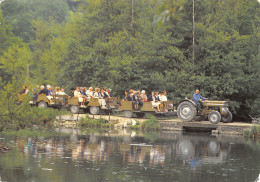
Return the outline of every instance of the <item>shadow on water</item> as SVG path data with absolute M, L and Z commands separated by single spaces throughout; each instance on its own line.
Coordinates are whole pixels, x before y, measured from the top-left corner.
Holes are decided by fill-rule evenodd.
M 81 130 L 69 128 L 58 128 L 53 131 L 44 131 L 45 135 L 41 134 L 42 131 L 38 131 L 39 134 L 30 135 L 28 131 L 28 136 L 11 133 L 6 133 L 1 135 L 1 143 L 7 144 L 13 148 L 10 152 L 0 154 L 0 176 L 2 181 L 98 181 L 237 181 L 256 181 L 260 173 L 260 145 L 259 141 L 246 140 L 242 137 L 220 136 L 211 136 L 210 134 L 192 133 L 179 134 L 181 133 L 165 132 L 160 133 L 154 132 L 138 133 L 125 130 L 119 131 L 92 130 L 86 129 Z

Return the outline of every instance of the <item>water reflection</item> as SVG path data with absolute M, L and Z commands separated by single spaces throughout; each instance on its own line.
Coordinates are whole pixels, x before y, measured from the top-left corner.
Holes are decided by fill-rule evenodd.
M 59 129 L 59 133 L 66 133 L 66 136 L 32 138 L 8 137 L 2 136 L 5 142 L 13 141 L 14 145 L 14 149 L 8 153 L 0 155 L 0 173 L 2 181 L 16 181 L 13 174 L 17 175 L 16 170 L 22 170 L 19 174 L 19 181 L 55 181 L 87 181 L 83 179 L 89 179 L 89 181 L 133 181 L 137 180 L 146 181 L 244 181 L 255 181 L 259 175 L 260 167 L 260 147 L 252 148 L 243 141 L 243 138 L 231 137 L 217 137 L 213 136 L 169 133 L 154 134 L 158 136 L 152 140 L 144 134 L 137 134 L 125 133 L 121 135 L 109 132 L 101 134 L 93 131 L 86 135 L 75 129 Z M 50 171 L 52 174 L 47 179 L 41 171 Z M 13 163 L 14 159 L 18 161 Z

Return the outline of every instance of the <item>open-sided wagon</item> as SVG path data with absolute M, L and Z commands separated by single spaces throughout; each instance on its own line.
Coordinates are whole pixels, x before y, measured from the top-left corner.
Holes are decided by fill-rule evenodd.
M 91 98 L 85 102 L 85 107 L 82 107 L 79 102 L 77 97 L 73 97 L 68 99 L 68 106 L 71 112 L 75 114 L 78 113 L 79 113 L 80 109 L 82 109 L 86 112 L 88 109 L 90 113 L 91 114 L 95 115 L 99 114 L 100 110 L 102 110 L 106 113 L 112 112 L 117 109 L 119 108 L 119 106 L 120 100 L 116 97 L 107 98 L 105 99 L 106 103 L 106 107 L 102 107 L 99 102 L 99 99 L 97 98 Z
M 141 118 L 145 116 L 146 113 L 157 114 L 169 114 L 170 112 L 174 112 L 175 107 L 174 105 L 174 101 L 165 101 L 161 102 L 163 108 L 162 108 L 164 112 L 158 112 L 156 108 L 154 108 L 151 102 L 143 102 L 143 104 L 141 108 L 137 110 L 133 108 L 133 102 L 131 101 L 123 101 L 121 102 L 120 111 L 123 111 L 125 117 L 130 118 L 132 118 L 134 113 L 136 116 Z

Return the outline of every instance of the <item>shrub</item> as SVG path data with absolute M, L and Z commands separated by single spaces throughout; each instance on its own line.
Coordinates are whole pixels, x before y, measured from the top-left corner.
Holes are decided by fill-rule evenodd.
M 42 109 L 35 107 L 30 106 L 29 102 L 30 98 L 29 96 L 21 103 L 18 102 L 18 96 L 19 88 L 20 90 L 19 84 L 17 84 L 15 80 L 13 80 L 13 84 L 9 83 L 0 91 L 0 130 L 9 129 L 20 129 L 28 127 L 32 127 L 34 125 L 40 125 L 51 124 L 51 122 L 55 120 L 56 116 L 59 112 L 58 110 L 55 110 L 51 108 Z
M 258 138 L 256 137 L 260 136 L 260 126 L 253 125 L 250 130 L 245 130 L 243 134 L 245 137 L 250 138 Z
M 109 123 L 105 120 L 103 118 L 97 119 L 93 119 L 88 116 L 84 117 L 86 118 L 81 118 L 79 122 L 80 127 L 81 126 L 84 126 L 92 128 L 108 128 L 113 126 L 113 125 Z
M 151 130 L 160 130 L 161 127 L 159 123 L 157 118 L 153 116 L 152 115 L 150 119 L 143 122 L 140 127 L 141 127 L 141 129 L 146 131 Z

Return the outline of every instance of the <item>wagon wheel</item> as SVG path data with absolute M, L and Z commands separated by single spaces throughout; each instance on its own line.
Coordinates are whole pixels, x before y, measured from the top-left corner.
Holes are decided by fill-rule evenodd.
M 38 107 L 41 108 L 47 108 L 47 103 L 43 101 L 41 101 L 38 103 Z
M 90 109 L 90 114 L 95 115 L 99 114 L 99 107 L 97 106 L 91 106 Z
M 185 101 L 180 103 L 177 109 L 177 114 L 180 119 L 185 122 L 188 122 L 194 120 L 194 118 L 195 118 L 197 114 L 197 110 L 194 104 L 188 101 Z
M 70 111 L 74 114 L 75 114 L 79 113 L 79 109 L 80 110 L 78 105 L 71 105 L 70 107 Z
M 124 116 L 127 118 L 132 118 L 133 114 L 133 112 L 129 110 L 130 111 L 124 111 Z
M 213 124 L 218 124 L 216 123 L 220 122 L 221 118 L 221 116 L 219 112 L 217 111 L 214 111 L 210 112 L 210 114 L 208 116 L 209 121 Z

